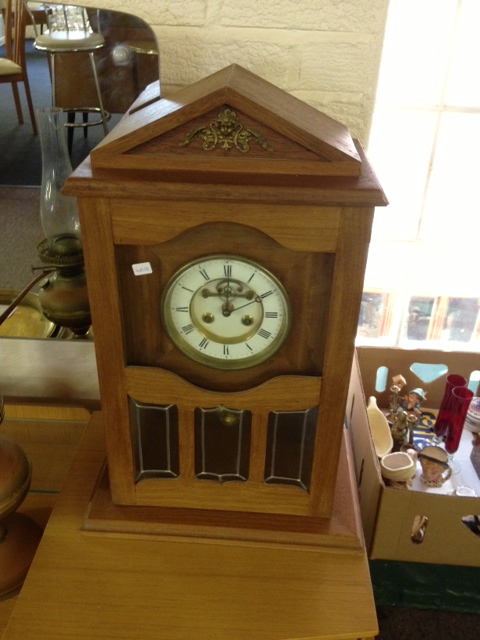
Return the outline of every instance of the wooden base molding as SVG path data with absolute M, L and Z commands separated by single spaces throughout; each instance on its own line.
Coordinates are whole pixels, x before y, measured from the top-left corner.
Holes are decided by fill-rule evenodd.
M 354 499 L 355 491 L 352 482 L 352 463 L 348 441 L 344 438 L 338 471 L 333 513 L 331 518 L 315 518 L 205 510 L 134 506 L 121 506 L 113 504 L 109 488 L 108 473 L 106 464 L 103 468 L 91 499 L 82 529 L 89 532 L 134 535 L 162 536 L 228 543 L 263 543 L 322 549 L 341 550 L 362 553 L 364 548 L 358 510 Z M 101 422 L 101 413 L 94 413 L 92 419 L 94 423 Z

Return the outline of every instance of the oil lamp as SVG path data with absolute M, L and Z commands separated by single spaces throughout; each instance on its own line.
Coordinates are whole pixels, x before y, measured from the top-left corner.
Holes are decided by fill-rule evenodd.
M 83 336 L 87 334 L 91 324 L 79 221 L 77 209 L 76 198 L 64 195 L 61 190 L 72 169 L 65 137 L 65 131 L 62 120 L 63 109 L 53 107 L 36 110 L 37 121 L 42 151 L 42 172 L 40 216 L 45 238 L 38 246 L 37 251 L 43 263 L 53 268 L 53 272 L 40 285 L 39 299 L 44 315 L 54 323 L 71 330 L 75 336 Z

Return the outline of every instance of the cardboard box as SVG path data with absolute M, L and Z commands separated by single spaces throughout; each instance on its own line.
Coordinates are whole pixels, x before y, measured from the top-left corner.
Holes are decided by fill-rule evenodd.
M 421 387 L 427 390 L 428 405 L 437 409 L 442 399 L 447 373 L 459 373 L 469 379 L 472 372 L 480 368 L 480 355 L 468 353 L 427 351 L 405 351 L 394 349 L 359 348 L 353 364 L 346 415 L 346 421 L 352 438 L 360 503 L 365 537 L 370 559 L 374 559 L 471 566 L 480 566 L 480 537 L 464 524 L 463 519 L 467 517 L 480 516 L 480 498 L 449 495 L 459 483 L 466 484 L 465 477 L 480 497 L 480 481 L 470 458 L 475 435 L 465 429 L 457 456 L 462 466 L 462 473 L 453 475 L 440 489 L 425 488 L 419 480 L 420 468 L 418 462 L 415 481 L 411 490 L 401 490 L 385 486 L 381 476 L 379 461 L 375 452 L 367 418 L 366 401 L 371 395 L 376 396 L 379 408 L 387 408 L 390 400 L 389 386 L 394 375 L 401 374 L 407 379 L 407 389 Z M 427 383 L 416 376 L 410 369 L 413 363 L 445 364 L 445 372 L 437 379 Z M 388 367 L 387 388 L 384 392 L 376 390 L 377 369 L 382 366 Z M 419 519 L 427 520 L 422 542 L 412 542 L 412 532 L 417 529 Z

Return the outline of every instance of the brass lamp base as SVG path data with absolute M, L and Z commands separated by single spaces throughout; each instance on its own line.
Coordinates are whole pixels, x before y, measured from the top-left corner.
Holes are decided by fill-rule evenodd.
M 65 235 L 56 240 L 54 252 L 50 248 L 47 238 L 38 245 L 37 250 L 40 258 L 45 264 L 54 269 L 54 273 L 50 273 L 41 284 L 39 299 L 43 314 L 48 319 L 57 325 L 71 330 L 76 337 L 85 337 L 91 327 L 91 321 L 86 278 L 81 243 L 77 237 Z
M 0 523 L 0 539 L 3 531 L 5 534 L 0 543 L 0 599 L 4 599 L 15 595 L 21 587 L 29 569 L 42 535 L 42 529 L 29 517 L 20 513 L 13 513 Z
M 0 436 L 0 467 L 1 471 L 0 484 L 0 600 L 14 595 L 22 585 L 34 556 L 42 535 L 42 530 L 32 519 L 23 514 L 15 513 L 16 509 L 20 506 L 26 496 L 30 486 L 31 476 L 31 465 L 30 461 L 20 446 L 7 438 Z M 0 425 L 4 417 L 3 400 L 0 395 Z

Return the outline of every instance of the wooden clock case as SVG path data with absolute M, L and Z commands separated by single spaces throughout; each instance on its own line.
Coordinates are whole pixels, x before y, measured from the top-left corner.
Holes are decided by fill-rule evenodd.
M 101 482 L 119 519 L 158 519 L 158 513 L 187 520 L 196 514 L 202 522 L 271 518 L 281 530 L 286 522 L 330 519 L 335 508 L 338 465 L 344 427 L 344 415 L 374 207 L 386 204 L 385 196 L 359 144 L 354 142 L 344 126 L 235 64 L 167 98 L 159 98 L 156 85 L 149 87 L 123 119 L 67 181 L 65 192 L 78 198 L 106 438 L 108 472 Z M 266 267 L 284 284 L 292 306 L 292 325 L 286 342 L 274 356 L 253 368 L 225 372 L 196 363 L 174 347 L 162 326 L 160 301 L 163 289 L 174 272 L 190 261 L 212 253 L 243 256 Z M 247 481 L 243 482 L 202 482 L 195 476 L 195 446 L 194 413 L 198 407 L 224 407 L 251 412 Z M 272 411 L 296 412 L 316 408 L 307 489 L 265 482 L 269 415 Z M 132 400 L 142 406 L 176 406 L 179 470 L 176 479 L 138 476 L 131 405 Z M 131 265 L 148 265 L 148 274 L 137 275 Z

